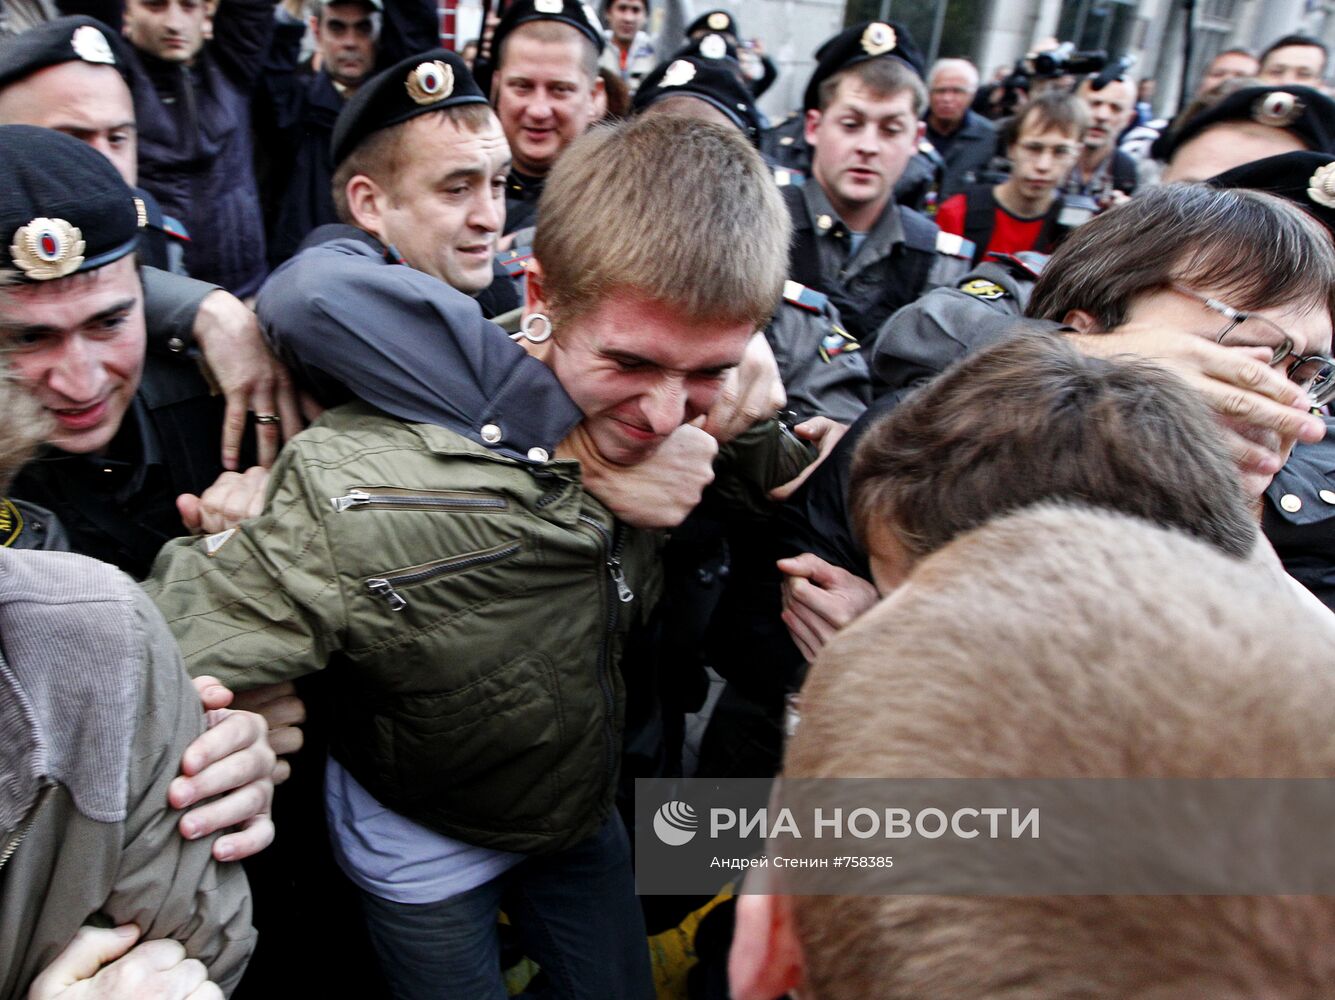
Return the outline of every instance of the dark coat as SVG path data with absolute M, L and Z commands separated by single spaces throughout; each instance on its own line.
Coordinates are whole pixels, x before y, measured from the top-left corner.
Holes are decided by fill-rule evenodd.
M 253 164 L 249 95 L 258 77 L 273 27 L 273 0 L 222 0 L 213 22 L 214 36 L 191 66 L 165 62 L 129 48 L 128 58 L 138 127 L 140 183 L 158 199 L 166 213 L 181 220 L 192 236 L 185 257 L 187 270 L 196 277 L 216 283 L 241 298 L 256 293 L 267 271 L 261 210 Z
M 997 128 L 991 121 L 972 111 L 967 111 L 963 123 L 947 143 L 934 143 L 946 164 L 938 200 L 942 201 L 977 181 L 977 175 L 986 169 L 990 161 L 997 152 Z

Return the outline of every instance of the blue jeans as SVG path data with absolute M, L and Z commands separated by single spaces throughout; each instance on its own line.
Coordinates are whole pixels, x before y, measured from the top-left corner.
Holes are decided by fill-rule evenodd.
M 541 996 L 574 1000 L 652 1000 L 652 974 L 642 914 L 634 893 L 628 837 L 615 811 L 601 829 L 591 837 L 560 853 L 527 858 L 490 882 L 441 902 L 418 905 L 393 902 L 362 891 L 362 904 L 370 935 L 384 974 L 397 1000 L 507 1000 L 501 974 L 497 920 L 501 908 L 506 912 L 528 956 L 541 967 L 546 987 Z

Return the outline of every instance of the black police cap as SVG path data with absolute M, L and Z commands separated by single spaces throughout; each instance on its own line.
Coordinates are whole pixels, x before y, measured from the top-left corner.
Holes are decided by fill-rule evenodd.
M 113 31 L 101 22 L 86 16 L 67 16 L 39 24 L 19 34 L 0 39 L 0 90 L 42 69 L 70 62 L 80 61 L 96 65 L 106 65 L 117 69 L 128 82 L 129 72 L 121 42 Z
M 923 57 L 907 29 L 898 22 L 860 22 L 823 43 L 816 53 L 817 65 L 804 94 L 804 107 L 807 111 L 819 107 L 819 90 L 822 83 L 830 77 L 856 64 L 880 57 L 894 58 L 908 66 L 921 77 L 925 68 Z
M 332 155 L 336 165 L 345 160 L 367 136 L 379 130 L 405 122 L 420 115 L 464 104 L 486 104 L 487 100 L 462 59 L 456 54 L 443 49 L 434 49 L 405 59 L 378 74 L 361 86 L 338 115 L 332 137 Z
M 1155 156 L 1167 162 L 1180 147 L 1212 126 L 1238 121 L 1251 122 L 1284 129 L 1293 133 L 1307 144 L 1310 149 L 1321 151 L 1335 151 L 1335 102 L 1314 89 L 1300 86 L 1256 86 L 1238 90 L 1192 117 L 1156 147 Z
M 1218 188 L 1243 189 L 1259 191 L 1277 195 L 1297 205 L 1335 234 L 1335 155 L 1326 152 L 1298 151 L 1265 158 L 1241 165 L 1209 179 L 1206 183 Z
M 693 52 L 686 52 L 655 68 L 642 82 L 634 98 L 633 107 L 638 113 L 661 100 L 676 96 L 685 96 L 700 100 L 716 108 L 738 127 L 755 144 L 758 140 L 761 124 L 759 115 L 749 90 L 741 81 L 739 64 L 724 55 L 712 58 Z M 723 46 L 721 35 L 705 36 L 715 39 Z
M 687 43 L 674 53 L 669 61 L 692 56 L 701 56 L 707 59 L 720 59 L 725 58 L 739 63 L 738 48 L 723 35 L 716 33 L 706 33 Z
M 741 39 L 740 29 L 733 15 L 726 10 L 716 9 L 707 12 L 697 17 L 688 27 L 685 34 L 689 37 L 699 31 L 718 32 L 730 34 L 736 39 Z
M 479 70 L 478 83 L 485 91 L 490 89 L 492 71 L 499 67 L 503 43 L 506 37 L 522 24 L 542 20 L 552 21 L 572 27 L 590 41 L 600 56 L 606 44 L 602 24 L 594 10 L 588 3 L 581 0 L 514 0 L 506 10 L 492 35 L 490 64 Z
M 83 142 L 53 130 L 24 125 L 0 126 L 0 174 L 6 178 L 0 189 L 0 275 L 30 282 L 51 280 L 105 266 L 131 253 L 137 246 L 141 211 L 130 188 L 107 158 Z

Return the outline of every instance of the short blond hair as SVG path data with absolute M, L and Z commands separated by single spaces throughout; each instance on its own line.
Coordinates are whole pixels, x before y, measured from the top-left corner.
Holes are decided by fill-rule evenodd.
M 598 126 L 572 143 L 553 167 L 539 204 L 534 254 L 542 270 L 544 292 L 551 312 L 565 321 L 581 315 L 617 292 L 634 292 L 673 308 L 692 321 L 767 323 L 778 303 L 787 271 L 790 219 L 760 155 L 735 128 L 673 116 L 648 116 L 609 126 Z
M 788 748 L 783 772 L 791 777 L 1328 778 L 1335 775 L 1335 672 L 1330 671 L 1331 619 L 1301 602 L 1277 566 L 1229 557 L 1194 539 L 1119 514 L 1042 506 L 998 520 L 958 539 L 922 562 L 902 588 L 827 644 L 803 689 L 802 720 Z M 1335 982 L 1335 898 L 1286 896 L 810 897 L 792 900 L 813 997 L 838 998 L 1123 998 L 1155 995 L 1232 997 L 1320 995 L 1314 985 Z

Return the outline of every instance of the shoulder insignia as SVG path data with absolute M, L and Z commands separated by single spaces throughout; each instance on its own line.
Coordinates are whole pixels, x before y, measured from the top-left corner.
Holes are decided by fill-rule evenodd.
M 496 260 L 511 278 L 516 279 L 523 277 L 526 273 L 533 255 L 532 248 L 527 246 L 509 250 L 497 255 Z
M 21 512 L 10 499 L 0 499 L 0 547 L 11 547 L 23 532 L 24 520 Z
M 177 219 L 173 217 L 164 215 L 162 219 L 162 231 L 169 237 L 184 242 L 190 242 L 191 238 L 185 226 Z
M 988 301 L 995 301 L 1011 295 L 1003 286 L 984 279 L 971 279 L 959 284 L 959 290 L 971 296 Z
M 801 171 L 780 167 L 774 167 L 772 172 L 776 185 L 780 187 L 801 187 L 805 183 L 806 175 Z
M 861 350 L 861 345 L 857 340 L 840 326 L 833 323 L 830 330 L 822 339 L 819 348 L 819 355 L 824 363 L 831 363 L 834 358 Z
M 783 299 L 790 304 L 813 313 L 823 313 L 829 297 L 818 291 L 792 280 L 786 280 L 783 289 Z
M 936 243 L 936 251 L 944 255 L 972 260 L 975 250 L 975 245 L 958 234 L 949 233 L 942 231 L 937 234 Z

